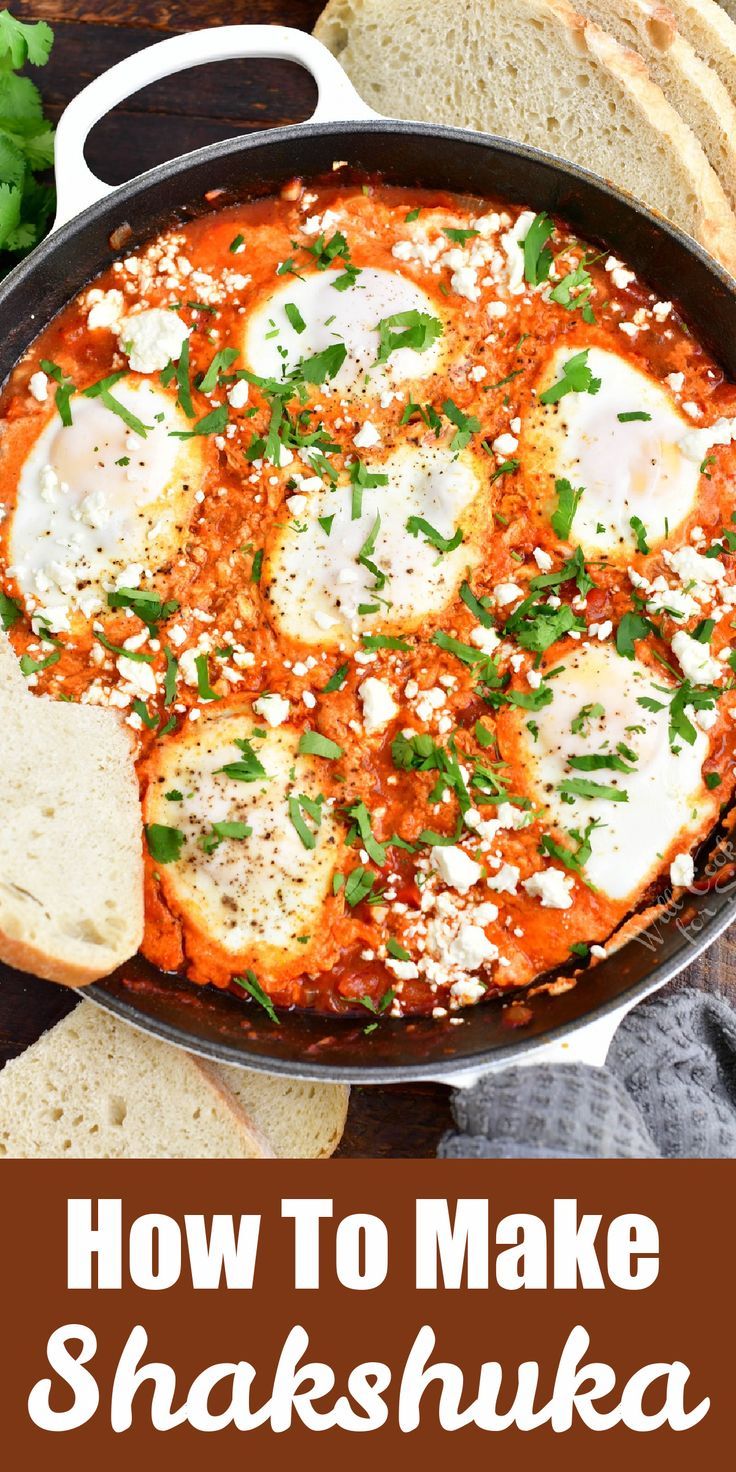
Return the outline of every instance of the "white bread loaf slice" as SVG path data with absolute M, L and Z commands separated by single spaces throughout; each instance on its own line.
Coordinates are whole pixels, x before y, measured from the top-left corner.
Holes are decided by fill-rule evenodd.
M 718 75 L 679 33 L 673 11 L 666 5 L 644 0 L 573 0 L 582 16 L 606 31 L 620 43 L 635 50 L 643 59 L 653 80 L 699 140 L 723 187 L 732 209 L 736 206 L 736 106 Z
M 21 1055 L 7 1063 L 0 1073 L 0 1157 L 51 1159 L 205 1158 L 222 1159 L 273 1158 L 273 1149 L 230 1090 L 200 1068 L 190 1054 L 145 1035 L 85 1001 Z
M 204 1064 L 199 1060 L 201 1066 L 212 1070 L 215 1075 L 237 1098 L 248 1115 L 267 1137 L 277 1156 L 284 1158 L 326 1158 L 332 1155 L 337 1147 L 344 1131 L 349 1099 L 349 1088 L 343 1085 L 278 1077 L 258 1071 L 228 1066 Z
M 464 0 L 435 0 L 429 11 L 424 0 L 330 0 L 315 26 L 315 34 L 337 56 L 366 102 L 384 114 L 472 127 L 537 146 L 600 173 L 676 222 L 736 274 L 736 220 L 720 183 L 699 142 L 651 78 L 641 58 L 577 15 L 566 0 Z
M 679 32 L 708 64 L 716 71 L 732 99 L 736 100 L 736 29 L 733 24 L 736 19 L 736 3 L 732 0 L 720 4 L 715 0 L 667 0 L 668 7 L 674 15 Z
M 143 868 L 140 800 L 130 737 L 116 712 L 34 696 L 28 689 L 9 640 L 0 633 L 0 764 L 3 776 L 3 820 L 0 824 L 0 959 L 17 968 L 57 982 L 78 986 L 108 974 L 137 951 L 143 933 Z

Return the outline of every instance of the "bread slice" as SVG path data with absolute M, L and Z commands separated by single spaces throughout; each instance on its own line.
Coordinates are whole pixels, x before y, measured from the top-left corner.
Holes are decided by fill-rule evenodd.
M 0 958 L 13 966 L 56 982 L 79 986 L 109 973 L 138 950 L 143 933 L 143 868 L 140 800 L 129 733 L 114 711 L 34 696 L 28 689 L 9 641 L 0 633 L 0 765 L 2 772 L 0 839 Z
M 6 1064 L 0 1075 L 0 1158 L 202 1158 L 237 1159 L 274 1157 L 270 1144 L 230 1090 L 199 1067 L 190 1054 L 141 1033 L 85 1001 L 20 1056 Z
M 315 34 L 337 56 L 366 102 L 384 114 L 469 126 L 535 145 L 599 172 L 678 223 L 736 274 L 736 220 L 720 183 L 696 137 L 651 78 L 642 59 L 578 15 L 564 0 L 438 0 L 428 9 L 424 0 L 331 0 L 315 25 Z
M 718 75 L 679 33 L 672 9 L 649 0 L 574 0 L 576 7 L 582 15 L 612 35 L 618 42 L 635 50 L 643 59 L 653 80 L 697 137 L 720 180 L 732 209 L 736 206 L 736 106 Z
M 682 36 L 717 73 L 732 99 L 736 99 L 736 10 L 735 0 L 720 4 L 715 0 L 667 0 L 667 6 L 673 13 L 678 30 Z
M 277 1156 L 285 1158 L 328 1158 L 336 1150 L 344 1130 L 349 1099 L 349 1089 L 343 1085 L 276 1077 L 263 1072 L 227 1066 L 203 1064 L 200 1059 L 200 1066 L 211 1071 L 236 1097 L 248 1115 L 267 1137 Z

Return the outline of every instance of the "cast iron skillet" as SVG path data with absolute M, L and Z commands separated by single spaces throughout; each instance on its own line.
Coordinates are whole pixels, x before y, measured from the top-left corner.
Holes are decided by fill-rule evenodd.
M 388 182 L 494 196 L 559 215 L 590 242 L 611 248 L 664 298 L 678 301 L 696 337 L 711 350 L 731 378 L 736 377 L 736 284 L 703 250 L 675 228 L 596 177 L 535 150 L 486 135 L 378 118 L 358 99 L 336 61 L 310 36 L 276 27 L 228 27 L 169 39 L 115 66 L 71 103 L 59 126 L 57 156 L 60 217 L 54 232 L 0 287 L 0 381 L 4 378 L 41 329 L 92 277 L 165 227 L 203 212 L 207 192 L 222 188 L 232 199 L 270 193 L 296 174 L 308 178 L 329 173 L 336 159 L 362 174 L 380 173 Z M 642 939 L 630 942 L 562 995 L 524 999 L 530 1018 L 522 1028 L 509 1025 L 510 1012 L 496 1002 L 466 1010 L 462 1026 L 446 1020 L 383 1021 L 366 1037 L 363 1022 L 290 1013 L 275 1027 L 259 1008 L 211 989 L 198 988 L 137 961 L 88 989 L 86 995 L 134 1025 L 210 1057 L 287 1074 L 368 1082 L 432 1078 L 466 1084 L 484 1069 L 535 1059 L 541 1052 L 601 1060 L 617 1022 L 632 1005 L 671 978 L 719 935 L 736 915 L 736 902 L 725 882 L 709 889 L 700 884 Z M 281 56 L 307 65 L 318 82 L 320 100 L 312 121 L 207 147 L 161 166 L 111 192 L 91 175 L 83 160 L 84 139 L 94 122 L 124 97 L 164 75 L 206 61 L 234 56 Z

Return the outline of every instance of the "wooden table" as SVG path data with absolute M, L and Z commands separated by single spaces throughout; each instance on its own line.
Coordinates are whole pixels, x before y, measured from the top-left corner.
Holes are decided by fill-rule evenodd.
M 219 64 L 164 81 L 142 91 L 102 121 L 91 135 L 86 156 L 92 170 L 111 184 L 124 182 L 142 169 L 197 147 L 247 131 L 305 119 L 314 107 L 315 88 L 310 76 L 292 63 L 239 61 Z M 169 34 L 217 24 L 271 22 L 311 29 L 322 7 L 321 0 L 194 0 L 161 0 L 155 5 L 128 0 L 20 0 L 11 7 L 21 19 L 46 19 L 55 31 L 55 43 L 47 68 L 35 74 L 54 119 L 77 91 L 113 63 Z M 424 1157 L 434 1155 L 440 1135 L 450 1124 L 449 1091 L 439 1085 L 353 1090 L 347 1131 L 339 1154 L 346 1156 Z M 19 1053 L 75 1003 L 66 990 L 35 981 L 0 991 L 0 1063 Z M 677 985 L 689 982 L 716 992 L 726 988 L 736 976 L 736 928 L 691 967 Z

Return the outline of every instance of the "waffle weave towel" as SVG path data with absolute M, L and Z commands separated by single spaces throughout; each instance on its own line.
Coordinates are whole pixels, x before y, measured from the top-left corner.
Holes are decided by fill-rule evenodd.
M 480 1158 L 582 1157 L 631 1158 L 736 1157 L 736 1012 L 725 999 L 689 988 L 667 996 L 651 999 L 633 1010 L 622 1022 L 602 1069 L 576 1063 L 512 1067 L 486 1077 L 472 1089 L 455 1093 L 453 1113 L 457 1128 L 443 1137 L 438 1154 L 445 1158 L 475 1157 Z

